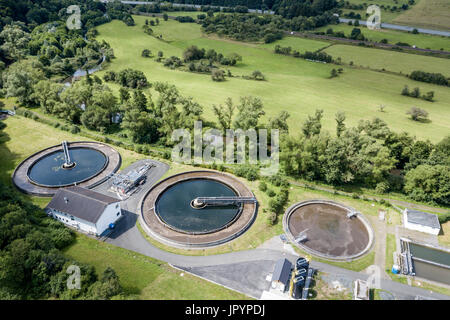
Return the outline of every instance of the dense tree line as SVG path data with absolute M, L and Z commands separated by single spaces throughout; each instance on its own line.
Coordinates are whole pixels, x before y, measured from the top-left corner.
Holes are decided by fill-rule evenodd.
M 80 6 L 82 29 L 84 32 L 93 27 L 110 21 L 113 19 L 118 19 L 123 21 L 128 25 L 134 25 L 134 21 L 129 12 L 131 7 L 116 1 L 107 4 L 93 0 L 16 0 L 14 1 L 2 1 L 0 4 L 0 27 L 9 24 L 14 21 L 19 21 L 25 23 L 31 30 L 38 25 L 51 21 L 57 21 L 61 20 L 65 22 L 72 13 L 67 13 L 67 8 L 72 5 L 76 5 Z
M 243 8 L 242 7 L 251 9 L 268 10 L 272 10 L 276 13 L 284 17 L 289 18 L 300 16 L 312 16 L 319 15 L 326 11 L 336 8 L 338 4 L 336 0 L 170 0 L 167 2 L 208 6 Z
M 336 115 L 337 130 L 335 138 L 321 127 L 322 110 L 317 110 L 314 116 L 309 116 L 302 126 L 302 134 L 296 137 L 288 136 L 283 137 L 280 159 L 286 174 L 312 180 L 322 181 L 334 185 L 359 184 L 375 187 L 379 192 L 396 191 L 403 191 L 412 198 L 419 201 L 427 201 L 448 205 L 450 201 L 450 147 L 450 135 L 435 146 L 428 141 L 417 141 L 407 133 L 396 133 L 390 130 L 383 120 L 376 118 L 370 121 L 362 121 L 354 128 L 345 128 L 344 120 L 346 116 Z M 394 169 L 404 170 L 404 176 L 394 174 Z M 430 169 L 430 165 L 434 169 L 424 176 L 425 169 Z
M 335 23 L 337 18 L 327 12 L 321 15 L 310 17 L 301 16 L 290 19 L 286 19 L 277 15 L 266 15 L 262 16 L 255 14 L 230 14 L 226 15 L 222 14 L 217 14 L 212 17 L 208 17 L 200 21 L 203 31 L 207 33 L 216 33 L 220 36 L 225 36 L 242 41 L 258 41 L 263 40 L 264 42 L 269 43 L 282 38 L 283 34 L 283 30 L 296 31 L 309 30 L 332 23 Z
M 108 82 L 115 82 L 119 84 L 124 87 L 141 89 L 145 88 L 149 86 L 148 80 L 142 71 L 129 68 L 124 69 L 119 72 L 111 71 L 107 71 L 104 76 L 103 79 Z
M 440 73 L 432 73 L 421 71 L 414 71 L 408 76 L 412 79 L 418 81 L 436 84 L 445 86 L 449 86 L 450 85 L 448 80 L 445 76 Z
M 292 50 L 292 48 L 290 47 L 281 47 L 280 45 L 276 45 L 274 49 L 274 52 L 278 54 L 289 55 L 290 55 L 297 58 L 301 58 L 309 60 L 318 61 L 329 63 L 333 63 L 333 59 L 332 56 L 322 51 L 316 52 L 305 51 L 305 53 L 303 54 L 296 50 Z

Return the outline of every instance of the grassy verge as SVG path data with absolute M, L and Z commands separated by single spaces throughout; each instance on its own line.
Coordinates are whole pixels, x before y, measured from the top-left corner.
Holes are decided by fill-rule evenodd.
M 436 285 L 427 282 L 419 281 L 414 279 L 412 283 L 412 285 L 427 290 L 443 294 L 450 296 L 450 288 Z
M 101 273 L 105 268 L 109 266 L 113 268 L 119 276 L 121 284 L 127 294 L 140 299 L 162 299 L 166 300 L 209 299 L 231 300 L 238 299 L 249 299 L 249 297 L 215 284 L 188 274 L 183 273 L 170 267 L 167 263 L 130 251 L 78 234 L 75 243 L 64 251 L 65 255 L 81 262 L 93 265 L 98 273 Z
M 336 289 L 331 287 L 326 281 L 322 279 L 323 273 L 319 271 L 313 278 L 309 292 L 311 295 L 310 299 L 315 300 L 352 300 L 352 294 L 351 290 L 347 289 L 340 291 Z

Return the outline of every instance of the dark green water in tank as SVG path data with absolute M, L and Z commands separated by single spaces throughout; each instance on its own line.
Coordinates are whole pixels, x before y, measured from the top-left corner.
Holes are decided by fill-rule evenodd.
M 170 187 L 160 195 L 156 203 L 156 211 L 159 216 L 166 224 L 179 231 L 198 234 L 211 232 L 221 229 L 234 219 L 239 212 L 240 208 L 236 206 L 226 206 L 220 207 L 214 206 L 197 209 L 191 208 L 190 202 L 197 197 L 236 196 L 236 193 L 229 187 L 224 184 L 217 181 L 206 179 L 192 179 L 194 180 L 182 181 Z
M 107 162 L 107 158 L 102 152 L 89 148 L 69 148 L 69 153 L 72 161 L 76 164 L 73 168 L 67 169 L 62 167 L 65 161 L 64 154 L 62 150 L 51 153 L 38 160 L 30 169 L 28 175 L 32 181 L 40 185 L 57 187 L 71 184 L 85 180 L 99 173 L 105 166 Z

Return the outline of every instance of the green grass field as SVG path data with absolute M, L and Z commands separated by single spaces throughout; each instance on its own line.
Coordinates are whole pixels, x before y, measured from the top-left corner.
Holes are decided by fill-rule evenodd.
M 416 55 L 388 50 L 369 48 L 347 45 L 334 45 L 324 50 L 324 51 L 336 58 L 337 57 L 341 57 L 343 62 L 348 63 L 353 60 L 355 66 L 361 66 L 379 70 L 383 69 L 394 72 L 400 72 L 404 74 L 409 74 L 415 70 L 421 70 L 434 73 L 441 73 L 448 78 L 450 75 L 450 59 L 439 58 L 420 55 Z
M 406 11 L 393 20 L 393 23 L 416 26 L 421 27 L 442 30 L 450 30 L 450 2 L 447 0 L 419 0 L 419 2 L 409 10 Z
M 252 95 L 260 97 L 265 105 L 266 117 L 274 116 L 281 110 L 287 110 L 292 116 L 288 121 L 292 134 L 296 134 L 298 125 L 318 108 L 324 109 L 323 127 L 334 133 L 335 129 L 334 114 L 339 110 L 347 113 L 347 126 L 355 126 L 360 119 L 370 119 L 377 116 L 386 121 L 394 131 L 407 131 L 420 138 L 427 138 L 434 142 L 439 141 L 448 132 L 450 125 L 450 113 L 446 107 L 450 100 L 446 88 L 418 83 L 401 76 L 351 68 L 344 68 L 344 73 L 337 78 L 329 79 L 330 70 L 337 66 L 311 62 L 291 57 L 273 54 L 270 49 L 258 45 L 202 36 L 199 25 L 186 23 L 182 24 L 172 20 L 162 21 L 159 26 L 154 28 L 155 34 L 162 34 L 165 41 L 159 40 L 142 32 L 142 26 L 146 17 L 134 16 L 137 25 L 133 27 L 125 27 L 119 20 L 100 26 L 98 39 L 108 41 L 114 50 L 116 57 L 107 69 L 119 71 L 125 68 L 131 68 L 142 70 L 150 81 L 161 81 L 175 84 L 184 95 L 191 96 L 203 106 L 207 120 L 215 120 L 211 108 L 213 104 L 222 104 L 228 96 L 237 102 L 240 96 Z M 155 54 L 160 50 L 167 56 L 181 56 L 184 49 L 191 44 L 208 49 L 212 48 L 224 54 L 236 52 L 243 56 L 243 62 L 234 67 L 227 68 L 235 75 L 247 75 L 258 69 L 266 76 L 267 80 L 258 82 L 235 77 L 221 83 L 213 82 L 208 75 L 190 73 L 166 68 L 152 59 L 140 57 L 142 50 L 148 48 Z M 437 101 L 430 106 L 426 102 L 401 96 L 400 91 L 406 83 L 410 87 L 421 85 L 425 91 L 434 90 Z M 405 113 L 413 105 L 423 107 L 429 111 L 431 123 L 425 124 L 411 121 Z M 386 105 L 386 113 L 375 112 L 380 104 Z M 317 42 L 303 42 L 305 47 Z M 110 84 L 117 91 L 119 86 Z M 105 71 L 101 71 L 97 75 L 102 76 Z
M 202 300 L 206 299 L 210 300 L 223 300 L 250 299 L 247 296 L 188 274 L 179 271 L 170 267 L 167 263 L 130 251 L 102 242 L 89 238 L 83 235 L 77 235 L 76 243 L 64 251 L 66 255 L 78 261 L 89 264 L 94 266 L 98 274 L 109 266 L 115 270 L 126 293 L 137 299 L 154 300 Z
M 360 28 L 363 35 L 371 41 L 379 42 L 383 39 L 387 39 L 389 44 L 394 44 L 398 42 L 403 42 L 411 45 L 415 45 L 420 48 L 429 49 L 450 51 L 450 42 L 448 37 L 439 36 L 424 34 L 414 34 L 407 32 L 385 29 L 375 30 L 371 30 L 361 24 L 358 28 Z M 354 27 L 343 23 L 336 25 L 330 25 L 314 29 L 317 31 L 326 32 L 327 29 L 332 28 L 336 32 L 341 31 L 347 36 L 349 36 Z

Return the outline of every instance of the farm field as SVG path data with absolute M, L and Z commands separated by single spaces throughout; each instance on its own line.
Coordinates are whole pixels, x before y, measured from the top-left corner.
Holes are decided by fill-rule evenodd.
M 400 15 L 392 21 L 394 23 L 408 25 L 412 25 L 420 27 L 442 30 L 450 30 L 450 2 L 447 0 L 419 0 L 419 2 L 410 9 Z
M 439 58 L 420 55 L 416 55 L 388 50 L 368 48 L 348 45 L 334 45 L 324 50 L 324 51 L 336 58 L 337 57 L 341 57 L 343 62 L 348 63 L 353 60 L 355 66 L 361 66 L 379 70 L 383 69 L 394 72 L 400 72 L 404 74 L 408 74 L 415 70 L 426 70 L 427 72 L 440 73 L 449 78 L 450 74 L 450 59 Z
M 135 27 L 125 27 L 121 21 L 115 21 L 98 27 L 99 34 L 98 39 L 108 41 L 114 50 L 116 57 L 106 70 L 119 71 L 126 68 L 131 68 L 143 71 L 151 82 L 160 81 L 176 84 L 182 94 L 191 96 L 204 107 L 204 117 L 213 120 L 212 105 L 223 104 L 226 98 L 230 97 L 236 102 L 242 96 L 251 95 L 260 97 L 265 105 L 266 116 L 263 122 L 283 109 L 292 114 L 288 121 L 292 134 L 296 134 L 295 128 L 318 108 L 324 109 L 323 127 L 334 134 L 335 128 L 334 114 L 338 111 L 347 112 L 346 126 L 355 126 L 360 119 L 370 119 L 376 115 L 387 122 L 393 130 L 407 131 L 420 138 L 427 138 L 434 142 L 441 140 L 450 129 L 450 113 L 446 107 L 450 98 L 447 88 L 418 83 L 401 76 L 345 67 L 343 73 L 337 78 L 329 79 L 330 71 L 337 66 L 311 62 L 287 56 L 277 55 L 259 45 L 206 37 L 201 34 L 200 25 L 187 23 L 182 24 L 172 20 L 166 22 L 160 20 L 160 25 L 154 28 L 154 33 L 163 35 L 163 41 L 143 33 L 142 26 L 148 17 L 134 16 L 136 23 Z M 268 81 L 255 81 L 238 78 L 229 78 L 224 83 L 213 82 L 209 75 L 192 73 L 169 69 L 150 58 L 141 57 L 142 49 L 150 49 L 155 55 L 160 49 L 166 58 L 175 55 L 180 57 L 184 49 L 191 45 L 207 49 L 212 48 L 224 55 L 235 52 L 243 56 L 243 61 L 236 66 L 227 68 L 235 75 L 249 75 L 255 70 L 260 70 L 266 77 Z M 437 101 L 433 103 L 401 96 L 400 91 L 405 84 L 410 87 L 419 86 L 425 91 L 434 90 Z M 431 123 L 419 123 L 410 120 L 405 113 L 413 105 L 424 107 L 425 103 L 430 115 Z M 375 112 L 380 104 L 387 105 L 386 112 Z M 103 70 L 97 74 L 101 76 L 106 72 Z M 118 86 L 110 84 L 117 91 Z
M 394 44 L 398 42 L 407 43 L 411 45 L 415 45 L 420 48 L 438 50 L 450 51 L 450 39 L 446 37 L 423 34 L 414 34 L 406 32 L 386 29 L 376 30 L 371 30 L 361 24 L 358 28 L 360 28 L 363 35 L 371 41 L 379 42 L 383 39 L 387 39 L 389 44 Z M 341 31 L 347 36 L 349 36 L 354 27 L 343 23 L 336 25 L 330 25 L 314 29 L 317 31 L 326 32 L 327 29 L 332 28 L 336 32 Z

